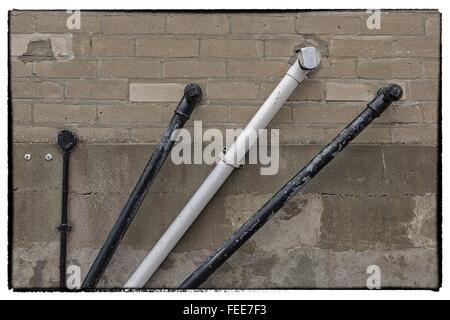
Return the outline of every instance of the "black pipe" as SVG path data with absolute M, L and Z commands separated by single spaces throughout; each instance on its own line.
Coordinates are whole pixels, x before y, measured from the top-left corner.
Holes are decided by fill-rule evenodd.
M 67 233 L 71 230 L 71 226 L 68 223 L 68 207 L 69 171 L 70 155 L 72 148 L 77 144 L 77 138 L 71 131 L 63 130 L 58 133 L 57 142 L 62 151 L 63 157 L 63 172 L 62 195 L 62 199 L 61 222 L 57 229 L 60 231 L 60 263 L 59 267 L 60 271 L 60 289 L 66 289 L 66 271 L 67 249 Z
M 336 136 L 334 140 L 325 147 L 279 191 L 243 225 L 211 256 L 190 275 L 180 286 L 181 289 L 197 288 L 231 256 L 279 210 L 283 205 L 303 187 L 365 128 L 389 106 L 393 101 L 397 101 L 401 98 L 403 91 L 401 87 L 395 84 L 391 84 L 382 88 L 378 91 L 377 95 L 357 117 Z
M 175 130 L 181 129 L 185 124 L 189 118 L 196 104 L 199 103 L 202 97 L 202 89 L 196 84 L 190 84 L 185 87 L 184 94 L 175 111 L 169 125 L 155 149 L 143 172 L 121 212 L 106 240 L 82 284 L 82 289 L 94 288 L 100 279 L 119 244 L 125 234 L 136 214 L 147 192 L 172 148 L 175 142 L 172 136 Z

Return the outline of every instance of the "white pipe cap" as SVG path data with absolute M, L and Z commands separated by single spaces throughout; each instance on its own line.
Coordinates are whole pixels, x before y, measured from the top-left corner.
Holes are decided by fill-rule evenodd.
M 310 70 L 314 69 L 319 65 L 321 60 L 321 56 L 319 51 L 317 48 L 313 47 L 305 47 L 300 50 L 300 52 L 298 56 L 298 61 L 302 69 L 306 70 Z

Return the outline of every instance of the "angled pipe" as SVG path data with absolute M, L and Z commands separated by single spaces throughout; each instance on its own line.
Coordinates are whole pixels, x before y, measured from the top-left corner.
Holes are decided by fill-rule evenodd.
M 173 136 L 177 131 L 183 127 L 189 118 L 196 104 L 200 102 L 202 97 L 202 92 L 200 87 L 196 84 L 190 84 L 185 87 L 183 96 L 180 101 L 168 126 L 160 141 L 154 150 L 150 159 L 147 164 L 113 227 L 90 269 L 80 288 L 86 289 L 95 287 L 103 274 L 113 255 L 129 227 L 156 176 L 172 148 L 176 140 Z
M 278 112 L 289 97 L 310 71 L 318 67 L 320 63 L 320 53 L 315 47 L 306 47 L 301 49 L 296 60 L 281 81 L 235 141 L 223 157 L 163 235 L 148 254 L 126 283 L 124 288 L 140 288 L 144 286 L 175 246 L 226 180 L 243 159 L 248 150 L 253 146 L 256 141 L 255 131 L 266 128 L 269 123 Z
M 395 84 L 391 84 L 379 90 L 377 95 L 357 117 L 347 126 L 301 170 L 269 200 L 244 224 L 212 255 L 189 276 L 179 287 L 183 289 L 197 288 L 243 245 L 249 239 L 277 212 L 283 207 L 285 203 L 301 189 L 324 167 L 376 118 L 394 101 L 398 101 L 401 97 L 403 92 L 401 87 Z

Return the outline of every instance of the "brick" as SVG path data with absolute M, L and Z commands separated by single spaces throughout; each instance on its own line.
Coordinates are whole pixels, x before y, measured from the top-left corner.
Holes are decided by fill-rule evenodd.
M 361 32 L 362 34 L 375 35 L 423 35 L 425 30 L 423 17 L 418 15 L 392 14 L 390 13 L 389 15 L 381 14 L 381 29 L 367 29 L 367 19 L 362 19 Z
M 92 55 L 97 56 L 134 56 L 134 50 L 135 40 L 131 38 L 124 37 L 104 36 L 92 36 Z
M 70 61 L 48 61 L 36 62 L 34 66 L 34 71 L 37 76 L 44 77 L 50 77 L 73 78 L 96 78 L 96 61 L 88 61 L 72 60 Z
M 295 89 L 293 93 L 288 99 L 288 101 L 318 100 L 322 100 L 324 97 L 324 89 L 322 81 L 316 80 L 308 80 L 303 82 Z M 266 99 L 272 92 L 279 83 L 265 83 L 267 82 L 261 84 L 261 98 Z
M 79 57 L 90 56 L 91 54 L 91 35 L 81 34 L 78 33 L 73 35 L 72 48 L 73 54 L 75 57 Z
M 307 80 L 300 85 L 295 89 L 293 93 L 287 101 L 293 101 L 314 100 L 320 100 L 324 99 L 324 87 L 322 81 Z
M 151 143 L 155 144 L 160 142 L 161 136 L 164 132 L 165 131 L 165 127 L 155 127 L 153 126 L 149 128 L 134 128 L 130 129 L 130 142 L 135 143 Z
M 221 34 L 229 32 L 229 25 L 227 17 L 225 15 L 209 14 L 195 14 L 193 15 L 171 15 L 167 17 L 167 32 L 177 34 Z
M 421 123 L 421 113 L 419 107 L 411 106 L 390 106 L 379 118 L 375 119 L 374 123 Z
M 379 127 L 372 125 L 367 128 L 359 135 L 354 139 L 353 143 L 358 144 L 388 144 L 392 142 L 391 132 L 390 128 L 386 127 Z
M 155 105 L 139 105 L 128 104 L 124 105 L 98 105 L 98 118 L 99 122 L 104 123 L 150 123 L 161 122 L 161 106 Z
M 388 60 L 380 60 L 370 59 L 372 60 L 360 61 L 358 65 L 359 69 L 359 74 L 361 78 L 370 79 L 382 79 L 405 78 L 416 78 L 420 77 L 421 73 L 421 66 L 419 61 Z
M 194 108 L 193 115 L 192 113 L 191 119 L 200 120 L 204 122 L 219 123 L 223 123 L 227 121 L 228 117 L 228 109 L 226 105 L 212 104 L 204 105 L 200 104 Z M 174 113 L 174 105 L 167 105 L 162 108 L 162 121 L 165 122 L 169 121 L 172 117 Z
M 96 118 L 96 105 L 78 105 L 56 104 L 35 104 L 34 108 L 33 119 L 34 122 L 39 123 L 45 122 L 46 123 L 91 123 L 95 122 Z
M 174 114 L 175 108 L 175 106 L 174 105 L 170 103 L 166 104 L 158 103 L 154 103 L 161 107 L 161 118 L 162 122 L 167 122 L 171 120 Z M 196 108 L 200 107 L 201 106 L 197 106 L 194 108 L 194 112 Z
M 76 133 L 81 142 L 88 143 L 124 143 L 128 141 L 128 130 L 124 128 L 118 128 L 114 127 L 110 128 L 90 127 L 82 127 L 76 129 Z
M 200 120 L 204 122 L 223 123 L 227 121 L 228 115 L 227 106 L 221 105 L 203 105 L 195 107 L 191 118 L 196 120 Z
M 252 15 L 253 16 L 245 15 L 236 15 L 230 17 L 231 25 L 231 33 L 259 33 L 266 34 L 275 33 L 275 34 L 279 33 L 283 34 L 290 33 L 295 33 L 294 17 L 292 16 Z
M 24 77 L 31 77 L 32 73 L 32 64 L 30 63 L 24 63 L 21 61 L 10 61 L 10 70 L 11 76 L 15 78 Z
M 72 49 L 72 42 L 73 34 L 40 34 L 34 33 L 32 34 L 12 34 L 10 38 L 10 56 L 17 57 L 23 56 L 26 52 L 28 60 L 33 61 L 55 59 L 71 59 L 73 54 Z M 36 44 L 30 52 L 29 47 L 31 42 L 38 42 L 38 46 Z M 51 45 L 51 50 L 47 47 L 49 41 Z M 24 60 L 24 57 L 20 58 Z
M 225 77 L 226 73 L 226 66 L 224 61 L 218 61 L 186 60 L 181 61 L 168 61 L 163 64 L 164 76 L 166 78 L 206 78 Z
M 13 124 L 30 123 L 32 119 L 32 106 L 31 104 L 23 103 L 19 103 L 13 102 L 11 112 L 12 110 L 12 114 Z
M 130 83 L 130 100 L 136 102 L 178 102 L 180 99 L 184 91 L 185 84 L 181 83 Z
M 430 79 L 436 79 L 440 77 L 440 62 L 438 61 L 424 61 L 422 67 L 422 72 L 423 78 Z
M 229 77 L 233 77 L 256 78 L 274 78 L 278 79 L 282 77 L 286 72 L 289 66 L 286 62 L 280 61 L 228 61 L 228 67 L 227 72 Z
M 105 34 L 135 34 L 158 33 L 163 33 L 165 28 L 165 17 L 163 16 L 152 14 L 147 14 L 143 15 L 139 14 L 130 14 L 132 15 L 108 16 L 104 16 L 102 23 L 102 32 Z
M 438 99 L 439 93 L 439 82 L 436 80 L 416 80 L 410 82 L 409 87 L 409 99 L 415 101 L 413 100 L 420 101 L 426 101 L 430 100 L 435 101 Z
M 441 18 L 440 16 L 438 17 L 431 17 L 426 20 L 426 35 L 429 36 L 440 36 L 441 32 Z
M 424 38 L 418 37 L 414 37 L 412 38 L 403 38 L 396 40 L 393 44 L 393 52 L 395 56 L 400 57 L 416 57 L 420 58 L 429 57 L 440 57 L 440 43 L 439 38 L 434 38 L 428 37 Z
M 304 43 L 304 39 L 301 35 L 290 38 L 284 39 L 271 39 L 265 41 L 265 57 L 293 57 L 296 53 L 296 49 Z
M 203 98 L 212 99 L 257 99 L 258 95 L 258 85 L 254 83 L 246 82 L 209 82 L 208 85 L 207 97 Z
M 396 127 L 392 128 L 392 138 L 394 143 L 409 144 L 426 144 L 437 145 L 437 127 L 433 126 L 409 126 L 407 127 Z
M 63 87 L 60 83 L 56 82 L 46 81 L 12 81 L 12 98 L 39 98 L 54 99 L 63 97 Z
M 98 70 L 99 78 L 161 78 L 161 65 L 159 61 L 147 60 L 134 59 L 106 60 L 98 61 Z
M 336 59 L 322 58 L 320 66 L 315 70 L 308 75 L 308 78 L 337 78 L 341 79 L 346 78 L 357 78 L 357 68 L 355 60 L 349 59 Z
M 328 14 L 310 14 L 302 13 L 297 16 L 296 23 L 296 31 L 301 34 L 324 34 L 328 35 L 339 34 L 349 34 L 354 35 L 359 33 L 360 27 L 360 17 L 338 16 L 334 13 Z
M 193 39 L 159 39 L 138 37 L 136 41 L 136 55 L 146 57 L 161 57 L 159 58 L 168 57 L 199 57 L 199 40 Z
M 375 91 L 373 85 L 356 83 L 327 82 L 326 87 L 326 100 L 347 101 L 370 101 L 374 97 Z
M 248 123 L 253 117 L 260 108 L 260 106 L 228 106 L 229 114 L 229 122 L 234 123 Z M 275 116 L 271 122 L 273 124 L 278 124 L 282 123 L 284 124 L 292 122 L 292 111 L 291 107 L 283 106 L 280 110 Z
M 373 40 L 366 38 L 361 38 L 359 39 L 337 39 L 331 40 L 330 49 L 330 56 L 335 57 L 345 57 L 366 58 L 389 57 L 393 57 L 393 41 L 388 39 L 378 40 Z
M 279 130 L 280 144 L 322 144 L 326 142 L 324 129 L 319 127 L 310 127 L 287 125 L 280 125 Z
M 423 122 L 429 124 L 436 124 L 438 121 L 438 107 L 437 103 L 422 103 L 421 107 L 420 107 L 422 114 Z
M 23 12 L 11 11 L 9 17 L 10 18 L 9 23 L 9 29 L 10 33 L 17 33 L 21 34 L 28 33 L 34 33 L 35 29 L 35 19 L 33 13 L 27 12 Z
M 67 20 L 71 15 L 70 13 L 66 13 L 66 11 L 44 11 L 36 14 L 36 31 L 43 33 L 75 33 L 79 32 L 88 33 L 99 33 L 101 25 L 101 18 L 97 16 L 90 16 L 83 12 L 81 12 L 80 23 L 80 29 L 69 29 L 67 26 Z
M 263 56 L 264 46 L 264 42 L 259 40 L 242 40 L 220 39 L 205 39 L 201 40 L 200 51 L 201 56 L 206 57 L 227 57 L 240 58 L 238 57 L 247 58 L 260 58 Z
M 228 118 L 229 122 L 234 123 L 248 123 L 252 118 L 258 110 L 260 108 L 257 106 L 229 106 L 228 109 Z
M 13 142 L 18 143 L 55 143 L 55 138 L 57 134 L 58 130 L 57 128 L 46 127 L 32 126 L 28 126 L 14 125 L 12 129 L 13 133 L 13 139 L 12 137 Z
M 335 107 L 309 106 L 302 106 L 293 108 L 293 122 L 300 124 L 336 124 L 341 123 L 345 124 L 350 122 L 356 115 L 357 111 L 356 107 L 346 106 Z
M 128 96 L 128 85 L 127 81 L 117 80 L 67 80 L 66 87 L 66 98 L 73 99 L 82 99 L 115 100 L 125 100 Z

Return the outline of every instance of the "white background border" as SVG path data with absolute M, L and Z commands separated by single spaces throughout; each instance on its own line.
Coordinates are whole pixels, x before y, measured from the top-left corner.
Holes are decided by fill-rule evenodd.
M 7 171 L 7 105 L 8 83 L 7 76 L 8 46 L 8 36 L 7 32 L 8 10 L 15 9 L 175 9 L 380 9 L 410 9 L 414 8 L 427 9 L 439 9 L 442 14 L 442 54 L 443 58 L 442 71 L 444 76 L 450 71 L 448 58 L 449 50 L 448 46 L 450 6 L 448 2 L 432 0 L 424 1 L 411 0 L 407 1 L 393 1 L 380 0 L 368 2 L 343 0 L 338 2 L 317 0 L 312 2 L 280 0 L 263 3 L 258 1 L 227 0 L 222 2 L 207 0 L 174 1 L 170 0 L 151 2 L 132 0 L 116 2 L 95 2 L 91 0 L 63 1 L 54 1 L 44 0 L 32 2 L 28 1 L 17 0 L 0 2 L 1 48 L 1 98 L 2 110 L 0 114 L 0 139 L 1 143 L 0 154 L 1 171 L 0 190 L 1 219 L 0 224 L 0 299 L 166 299 L 203 299 L 207 300 L 216 299 L 224 300 L 235 299 L 271 299 L 278 300 L 301 299 L 450 299 L 449 259 L 445 249 L 450 247 L 446 232 L 443 238 L 443 285 L 440 292 L 424 291 L 389 290 L 371 291 L 348 290 L 344 291 L 322 290 L 307 291 L 303 290 L 259 290 L 206 292 L 137 292 L 133 293 L 123 292 L 69 293 L 26 293 L 14 292 L 7 287 L 7 221 L 8 213 L 7 192 L 8 188 Z M 450 175 L 444 164 L 450 161 L 450 157 L 446 143 L 450 134 L 448 114 L 448 108 L 444 107 L 449 100 L 450 91 L 442 90 L 442 136 L 443 140 L 442 151 L 443 174 L 442 179 L 443 230 L 447 230 L 449 226 L 445 218 L 445 210 L 449 203 L 449 187 Z M 443 77 L 442 88 L 450 88 L 447 78 Z M 144 4 L 151 4 L 153 7 L 143 7 Z

